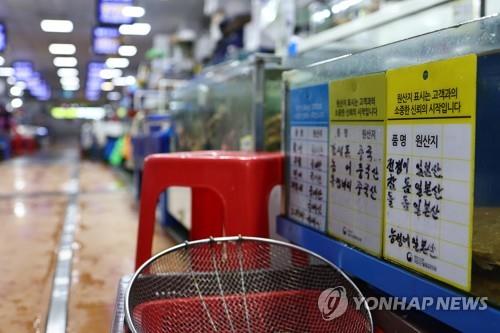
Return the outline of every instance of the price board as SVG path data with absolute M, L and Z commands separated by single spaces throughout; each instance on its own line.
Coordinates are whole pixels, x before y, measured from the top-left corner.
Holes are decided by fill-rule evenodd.
M 288 93 L 289 125 L 289 141 L 288 145 L 289 153 L 287 172 L 288 188 L 288 216 L 293 219 L 325 233 L 326 228 L 328 171 L 327 165 L 329 108 L 328 83 L 318 85 L 307 87 L 292 89 Z
M 383 212 L 384 193 L 383 188 L 385 156 L 385 124 L 386 104 L 385 73 L 382 73 L 330 82 L 330 128 L 329 153 L 328 232 L 334 236 L 377 256 L 381 256 L 382 252 Z
M 384 257 L 461 289 L 470 291 L 471 268 L 474 174 L 477 58 L 474 54 L 461 57 L 387 71 L 387 122 L 386 149 Z

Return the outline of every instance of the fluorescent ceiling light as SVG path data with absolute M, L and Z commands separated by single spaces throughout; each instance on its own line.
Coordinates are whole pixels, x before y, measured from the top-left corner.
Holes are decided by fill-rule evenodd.
M 100 87 L 102 91 L 111 91 L 115 88 L 114 87 L 113 83 L 109 82 L 103 82 Z
M 74 68 L 59 68 L 57 71 L 57 75 L 62 78 L 63 77 L 74 77 L 78 76 L 79 72 L 78 69 Z
M 128 76 L 124 77 L 117 77 L 112 80 L 113 84 L 116 86 L 127 86 L 134 85 L 136 82 L 136 80 L 134 76 Z
M 106 111 L 104 108 L 98 107 L 55 107 L 50 110 L 52 116 L 56 119 L 73 119 L 77 118 L 90 119 L 96 119 L 96 120 L 104 118 Z
M 55 57 L 53 61 L 54 65 L 57 67 L 74 67 L 76 66 L 78 62 L 76 58 L 74 57 Z
M 22 107 L 23 103 L 23 100 L 19 98 L 14 98 L 10 103 L 13 108 L 18 108 Z
M 46 32 L 64 33 L 68 33 L 73 31 L 73 24 L 71 21 L 67 20 L 42 20 L 40 24 L 42 30 Z
M 25 82 L 21 81 L 20 81 L 16 83 L 15 82 L 15 86 L 16 86 L 23 90 L 26 89 L 27 85 Z
M 0 77 L 9 77 L 14 75 L 15 74 L 15 70 L 13 68 L 9 67 L 0 67 Z
M 61 85 L 64 86 L 72 86 L 79 85 L 79 81 L 78 77 L 62 77 L 60 80 Z
M 100 78 L 107 80 L 122 76 L 122 71 L 119 69 L 104 69 L 100 71 Z
M 74 85 L 66 85 L 62 86 L 62 89 L 66 91 L 76 91 L 80 89 L 80 85 L 78 84 Z
M 127 17 L 134 18 L 139 18 L 145 15 L 145 10 L 143 7 L 137 6 L 125 6 L 122 11 L 122 15 Z
M 23 95 L 24 91 L 22 88 L 22 87 L 15 85 L 10 88 L 10 95 L 11 95 L 15 97 L 19 97 Z
M 329 9 L 325 9 L 318 12 L 315 12 L 311 17 L 313 21 L 313 22 L 320 23 L 324 22 L 327 19 L 331 16 L 331 12 Z
M 135 46 L 131 45 L 121 45 L 118 50 L 118 54 L 121 56 L 128 57 L 135 56 L 137 53 L 137 49 Z
M 120 34 L 125 35 L 148 35 L 151 30 L 151 25 L 147 23 L 136 23 L 132 24 L 125 24 L 120 26 L 119 29 Z
M 66 86 L 79 86 L 80 84 L 80 82 L 78 78 L 74 78 L 68 77 L 66 78 L 61 78 L 60 81 L 61 86 L 65 87 Z
M 107 67 L 112 68 L 125 68 L 129 66 L 129 60 L 126 58 L 108 58 L 105 63 Z
M 77 109 L 77 117 L 80 118 L 89 119 L 93 119 L 98 120 L 104 118 L 106 111 L 104 108 L 92 107 L 81 107 Z
M 55 43 L 49 45 L 49 52 L 54 55 L 72 55 L 76 53 L 76 46 L 73 44 L 61 44 Z
M 0 57 L 0 66 L 3 66 L 5 64 L 5 60 L 1 55 Z
M 337 14 L 346 10 L 353 6 L 357 5 L 363 1 L 364 0 L 344 0 L 335 4 L 331 7 L 331 12 L 332 10 L 333 14 Z
M 12 85 L 16 84 L 16 80 L 14 76 L 9 76 L 6 80 L 6 82 L 10 85 Z

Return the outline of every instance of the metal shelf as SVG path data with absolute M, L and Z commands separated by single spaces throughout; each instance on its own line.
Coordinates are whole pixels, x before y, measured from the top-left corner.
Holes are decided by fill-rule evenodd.
M 462 297 L 467 295 L 449 287 L 430 280 L 385 261 L 362 252 L 336 240 L 331 238 L 324 234 L 280 216 L 277 220 L 277 231 L 279 235 L 298 245 L 317 253 L 332 262 L 348 274 L 364 281 L 376 288 L 392 296 L 405 297 Z M 438 310 L 433 307 L 428 307 L 424 312 L 442 322 L 463 332 L 500 332 L 500 311 L 490 306 L 485 310 L 464 311 Z

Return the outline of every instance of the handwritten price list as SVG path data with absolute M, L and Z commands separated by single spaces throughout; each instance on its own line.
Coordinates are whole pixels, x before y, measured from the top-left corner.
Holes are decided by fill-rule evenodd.
M 472 228 L 475 107 L 476 56 L 466 56 L 459 58 L 389 71 L 388 76 L 388 116 L 386 142 L 387 154 L 385 161 L 385 217 L 384 256 L 390 259 L 463 289 L 470 290 L 471 258 L 470 236 Z
M 325 231 L 327 211 L 328 159 L 328 84 L 290 90 L 289 98 L 290 116 L 289 145 L 289 158 L 287 170 L 288 188 L 288 216 L 297 221 L 319 230 Z
M 378 256 L 382 255 L 383 206 L 384 200 L 383 193 L 384 171 L 384 149 L 385 137 L 384 124 L 386 107 L 385 100 L 385 73 L 372 75 L 331 82 L 330 86 L 331 104 L 330 113 L 331 119 L 329 153 L 329 207 L 328 230 L 332 235 Z

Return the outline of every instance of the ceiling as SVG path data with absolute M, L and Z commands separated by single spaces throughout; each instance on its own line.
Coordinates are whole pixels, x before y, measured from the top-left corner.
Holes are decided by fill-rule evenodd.
M 47 51 L 50 43 L 72 43 L 76 45 L 77 49 L 78 68 L 80 73 L 81 89 L 78 96 L 82 98 L 87 63 L 92 60 L 106 60 L 102 57 L 93 55 L 91 48 L 91 30 L 96 24 L 96 0 L 0 0 L 0 20 L 6 24 L 8 33 L 8 50 L 3 54 L 7 65 L 16 60 L 29 60 L 33 62 L 36 70 L 41 72 L 43 76 L 50 84 L 55 98 L 61 93 L 61 87 L 56 72 L 56 67 L 52 64 L 53 56 Z M 126 73 L 134 74 L 140 61 L 144 58 L 144 53 L 151 47 L 154 34 L 162 33 L 172 33 L 181 28 L 189 28 L 198 31 L 202 22 L 203 12 L 203 0 L 136 0 L 136 5 L 146 8 L 146 15 L 136 21 L 150 23 L 153 29 L 148 36 L 124 36 L 124 43 L 136 45 L 138 49 L 137 55 L 130 59 L 131 64 Z M 41 19 L 68 19 L 74 22 L 74 29 L 72 33 L 64 34 L 43 32 L 40 27 Z

